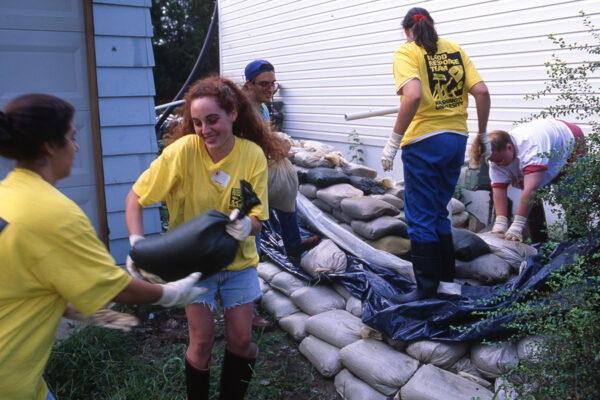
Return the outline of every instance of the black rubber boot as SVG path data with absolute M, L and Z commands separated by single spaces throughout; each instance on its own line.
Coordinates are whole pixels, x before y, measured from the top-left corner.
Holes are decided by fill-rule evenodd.
M 185 360 L 186 376 L 187 396 L 188 400 L 208 400 L 209 394 L 210 370 L 199 370 L 193 367 L 187 360 Z
M 417 288 L 410 292 L 403 294 L 393 296 L 391 300 L 396 303 L 405 303 L 424 299 L 437 297 L 437 289 L 442 276 L 441 272 L 442 268 L 440 252 L 440 242 L 417 242 L 411 240 L 411 258 L 414 272 L 417 284 Z
M 226 350 L 223 363 L 220 388 L 220 400 L 243 400 L 254 371 L 254 365 L 257 358 L 246 358 L 235 355 Z
M 440 242 L 441 271 L 441 281 L 449 282 L 453 282 L 455 275 L 455 271 L 456 267 L 454 249 L 452 234 L 447 234 L 443 235 L 438 233 L 438 235 Z

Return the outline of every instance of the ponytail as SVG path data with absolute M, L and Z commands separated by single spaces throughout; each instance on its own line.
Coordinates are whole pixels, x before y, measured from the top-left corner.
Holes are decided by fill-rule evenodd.
M 409 10 L 402 23 L 403 28 L 411 30 L 412 34 L 417 45 L 425 49 L 428 54 L 432 55 L 437 52 L 437 46 L 438 36 L 434 26 L 434 22 L 427 10 L 423 8 L 416 7 Z

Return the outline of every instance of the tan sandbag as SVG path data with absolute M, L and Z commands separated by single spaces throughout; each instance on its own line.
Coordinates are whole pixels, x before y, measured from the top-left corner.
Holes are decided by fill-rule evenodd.
M 370 339 L 355 342 L 341 349 L 339 354 L 343 365 L 356 376 L 384 395 L 391 396 L 395 394 L 399 388 L 403 386 L 407 382 L 417 369 L 419 365 L 418 361 L 404 354 L 393 349 L 381 341 Z
M 270 285 L 284 294 L 289 297 L 294 291 L 302 287 L 307 286 L 307 282 L 300 279 L 289 273 L 285 271 L 282 271 L 274 276 L 271 281 Z
M 282 269 L 276 265 L 270 262 L 259 262 L 257 266 L 257 270 L 258 276 L 263 278 L 268 284 L 274 276 L 282 271 Z
M 542 361 L 540 357 L 543 350 L 543 346 L 545 342 L 545 338 L 538 336 L 529 336 L 531 337 L 526 337 L 519 340 L 516 345 L 517 351 L 517 355 L 520 360 L 525 360 L 533 362 L 537 362 Z
M 377 177 L 377 171 L 366 166 L 350 162 L 348 165 L 341 168 L 342 172 L 346 173 L 347 175 L 352 176 L 364 177 L 374 179 Z
M 301 258 L 300 265 L 302 269 L 314 278 L 318 278 L 319 276 L 334 273 L 341 273 L 345 272 L 347 265 L 347 256 L 334 242 L 329 239 L 324 239 L 316 246 L 310 250 Z
M 495 400 L 515 400 L 519 399 L 519 395 L 510 382 L 501 377 L 500 377 L 495 380 L 494 385 L 494 390 L 496 394 Z
M 363 238 L 371 240 L 376 240 L 385 236 L 396 236 L 407 237 L 407 227 L 406 223 L 394 217 L 385 215 L 368 221 L 354 220 L 351 223 L 352 230 Z
M 455 198 L 451 198 L 448 207 L 451 212 L 451 215 L 462 213 L 466 211 L 466 208 L 464 204 L 459 200 Z
M 343 369 L 335 376 L 334 383 L 337 393 L 345 400 L 386 400 L 388 397 L 375 390 L 367 384 L 356 377 L 352 373 L 346 369 Z
M 361 339 L 360 331 L 364 325 L 360 319 L 343 310 L 331 310 L 326 312 L 312 316 L 306 321 L 306 331 L 310 334 L 336 347 L 341 348 L 354 342 Z
M 451 225 L 456 228 L 460 227 L 464 227 L 467 223 L 469 218 L 469 213 L 465 211 L 463 212 L 451 215 L 450 220 L 451 218 Z
M 385 251 L 399 256 L 403 256 L 407 255 L 410 251 L 411 247 L 410 240 L 399 236 L 385 236 L 377 240 L 365 240 L 366 243 L 377 249 Z
M 395 184 L 397 185 L 390 189 L 385 193 L 391 194 L 401 199 L 405 198 L 404 197 L 404 185 L 399 184 Z
M 307 335 L 305 327 L 306 321 L 310 316 L 302 312 L 295 312 L 297 313 L 290 314 L 282 318 L 278 321 L 278 325 L 285 331 L 291 335 L 295 340 L 299 342 L 303 340 Z
M 454 364 L 448 370 L 457 374 L 457 375 L 461 376 L 489 389 L 493 386 L 491 382 L 485 379 L 478 370 L 477 368 L 472 362 L 468 354 L 459 360 Z
M 348 183 L 338 183 L 325 188 L 317 190 L 316 195 L 317 199 L 321 200 L 328 204 L 334 209 L 338 209 L 342 206 L 340 204 L 342 200 L 349 197 L 361 196 L 364 194 L 360 189 L 356 188 Z
M 292 302 L 304 312 L 310 315 L 316 315 L 331 310 L 344 308 L 345 302 L 342 297 L 337 294 L 334 290 L 327 286 L 322 285 L 318 285 L 313 287 L 304 287 L 297 290 L 290 297 Z
M 523 243 L 504 239 L 502 234 L 494 234 L 489 232 L 477 234 L 487 243 L 493 254 L 498 256 L 508 262 L 514 270 L 518 272 L 522 262 L 527 261 L 528 258 L 537 254 L 537 250 L 533 247 Z
M 511 267 L 507 262 L 493 253 L 489 253 L 480 256 L 471 261 L 464 261 L 456 260 L 456 277 L 461 278 L 472 278 L 488 284 L 504 282 L 509 278 Z
M 339 283 L 333 283 L 331 286 L 346 302 L 350 296 L 351 298 L 351 293 L 342 285 Z
M 342 210 L 338 209 L 334 209 L 333 208 L 332 213 L 336 219 L 347 224 L 351 224 L 352 220 L 353 221 L 352 217 L 349 216 L 342 212 Z
M 298 176 L 292 164 L 289 159 L 285 158 L 269 164 L 268 173 L 268 201 L 269 207 L 289 213 L 296 211 L 296 199 L 298 191 Z
M 301 140 L 300 142 L 301 146 L 306 150 L 304 151 L 327 153 L 335 151 L 334 147 L 328 144 L 317 141 L 311 140 Z
M 388 203 L 388 202 L 367 196 L 358 196 L 356 197 L 352 197 L 346 198 L 341 201 L 341 208 L 344 214 L 354 219 L 365 220 L 371 220 L 383 215 L 389 215 L 393 216 L 399 214 L 400 210 Z
M 388 203 L 397 208 L 401 210 L 402 209 L 404 208 L 404 203 L 403 199 L 401 199 L 391 194 L 387 193 L 383 194 L 374 194 L 368 195 L 371 197 L 388 202 Z
M 322 211 L 327 213 L 331 213 L 333 211 L 333 207 L 327 203 L 317 198 L 311 201 L 316 206 Z
M 300 352 L 307 358 L 320 374 L 326 377 L 332 377 L 338 373 L 342 368 L 340 361 L 338 348 L 323 341 L 313 336 L 309 335 L 301 341 L 299 348 Z
M 406 349 L 407 354 L 420 361 L 427 364 L 433 364 L 442 368 L 447 369 L 457 362 L 468 350 L 468 344 L 465 342 L 459 343 L 443 342 L 439 342 L 428 340 L 419 340 L 421 341 L 412 342 Z
M 464 400 L 468 399 L 493 400 L 494 393 L 484 387 L 464 378 L 430 364 L 426 364 L 419 368 L 412 378 L 402 388 L 400 392 L 402 400 Z
M 308 168 L 325 167 L 331 168 L 335 165 L 324 157 L 328 154 L 321 152 L 305 151 L 301 151 L 293 154 L 293 160 L 294 164 L 304 167 Z
M 496 378 L 509 371 L 513 368 L 517 366 L 519 361 L 515 344 L 510 343 L 499 345 L 491 345 L 480 343 L 472 346 L 471 351 L 471 360 L 484 377 L 491 378 Z
M 267 292 L 269 290 L 271 290 L 271 288 L 269 284 L 262 278 L 260 276 L 258 277 L 260 289 L 263 294 Z
M 303 194 L 306 197 L 311 200 L 316 199 L 316 193 L 318 189 L 315 185 L 307 183 L 299 185 L 299 192 Z
M 270 290 L 263 294 L 261 300 L 261 304 L 263 308 L 276 317 L 278 320 L 288 315 L 298 312 L 299 310 L 289 298 L 279 292 L 274 290 Z
M 346 308 L 345 306 L 346 311 L 359 318 L 362 318 L 362 304 L 361 300 L 353 296 L 350 296 L 346 301 Z

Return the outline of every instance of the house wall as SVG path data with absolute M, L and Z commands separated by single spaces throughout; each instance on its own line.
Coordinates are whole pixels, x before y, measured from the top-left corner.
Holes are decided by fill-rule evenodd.
M 154 97 L 155 93 L 152 69 L 154 62 L 151 39 L 153 33 L 150 14 L 151 0 L 93 0 L 93 11 L 98 99 L 102 145 L 106 205 L 110 251 L 118 263 L 123 263 L 129 250 L 128 236 L 124 215 L 125 198 L 135 180 L 149 165 L 158 152 L 155 134 Z M 146 235 L 161 232 L 160 219 L 157 206 L 144 208 L 144 226 Z
M 380 164 L 381 151 L 394 124 L 395 114 L 346 122 L 343 115 L 399 106 L 399 97 L 395 95 L 392 68 L 393 53 L 406 39 L 400 24 L 407 10 L 415 6 L 425 7 L 432 15 L 439 35 L 460 44 L 469 55 L 490 89 L 492 101 L 489 129 L 510 129 L 515 122 L 550 104 L 556 96 L 549 96 L 533 101 L 525 101 L 524 96 L 542 90 L 547 76 L 544 64 L 555 53 L 574 63 L 589 58 L 584 54 L 559 49 L 546 36 L 552 33 L 563 37 L 570 42 L 593 42 L 578 13 L 583 9 L 596 25 L 600 27 L 600 2 L 555 0 L 447 1 L 350 0 L 338 1 L 305 0 L 301 1 L 219 0 L 221 70 L 224 75 L 241 82 L 244 66 L 253 59 L 264 58 L 275 64 L 277 78 L 282 88 L 276 98 L 284 101 L 285 120 L 283 130 L 294 137 L 320 140 L 331 144 L 348 156 L 349 134 L 354 131 L 359 134 L 365 151 L 365 163 L 383 175 Z M 476 132 L 476 113 L 471 100 L 468 123 L 470 132 Z M 401 163 L 398 156 L 391 177 L 402 180 Z M 596 94 L 600 92 L 600 79 L 597 73 L 592 79 Z M 482 219 L 487 219 L 487 204 L 475 212 Z M 471 193 L 466 194 L 487 200 L 487 192 Z

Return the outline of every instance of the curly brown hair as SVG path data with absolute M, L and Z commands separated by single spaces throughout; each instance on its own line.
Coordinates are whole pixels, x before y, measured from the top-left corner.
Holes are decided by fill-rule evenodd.
M 506 149 L 507 144 L 513 144 L 510 136 L 508 132 L 501 130 L 495 130 L 487 133 L 490 144 L 493 151 L 502 151 Z M 481 144 L 478 137 L 472 144 L 470 150 L 470 157 L 474 162 L 473 166 L 479 166 L 481 159 L 481 155 L 485 150 Z
M 271 133 L 269 125 L 255 112 L 246 94 L 233 81 L 217 75 L 213 75 L 199 80 L 192 84 L 184 96 L 185 106 L 181 108 L 180 113 L 184 120 L 176 127 L 183 134 L 189 134 L 195 131 L 191 117 L 190 106 L 193 100 L 203 97 L 214 97 L 218 105 L 228 113 L 237 111 L 238 116 L 232 127 L 233 134 L 241 138 L 247 139 L 259 145 L 270 163 L 281 160 L 289 155 L 289 146 L 285 139 Z

